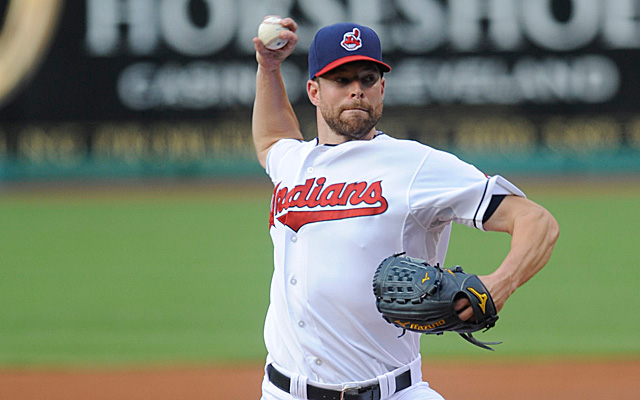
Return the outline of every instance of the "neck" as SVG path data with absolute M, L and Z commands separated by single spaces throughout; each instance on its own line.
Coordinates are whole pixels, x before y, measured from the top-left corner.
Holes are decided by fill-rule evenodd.
M 362 140 L 360 141 L 370 140 L 374 138 L 377 131 L 373 130 L 364 137 L 360 139 L 356 139 L 337 134 L 333 132 L 329 135 L 324 135 L 318 134 L 318 144 L 327 144 L 334 145 L 343 143 L 351 141 Z

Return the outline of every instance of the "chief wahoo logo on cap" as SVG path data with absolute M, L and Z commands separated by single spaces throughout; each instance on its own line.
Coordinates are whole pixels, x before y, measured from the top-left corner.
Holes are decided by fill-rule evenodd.
M 348 51 L 354 51 L 362 47 L 362 41 L 360 37 L 360 32 L 358 28 L 354 28 L 352 32 L 348 32 L 343 35 L 343 40 L 340 45 Z

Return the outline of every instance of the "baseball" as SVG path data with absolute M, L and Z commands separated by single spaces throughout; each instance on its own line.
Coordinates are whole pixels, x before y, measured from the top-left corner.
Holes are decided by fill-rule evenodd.
M 280 38 L 279 35 L 280 32 L 287 29 L 280 24 L 281 18 L 275 17 L 268 17 L 259 25 L 258 32 L 258 36 L 266 48 L 272 50 L 276 50 L 281 48 L 286 45 L 288 41 Z

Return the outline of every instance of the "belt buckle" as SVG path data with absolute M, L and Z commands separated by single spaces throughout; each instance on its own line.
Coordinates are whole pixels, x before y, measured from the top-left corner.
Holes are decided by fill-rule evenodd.
M 355 395 L 359 394 L 360 389 L 362 389 L 362 386 L 356 385 L 345 385 L 341 391 L 340 394 L 340 400 L 344 400 L 345 399 L 345 395 L 350 395 L 355 394 Z

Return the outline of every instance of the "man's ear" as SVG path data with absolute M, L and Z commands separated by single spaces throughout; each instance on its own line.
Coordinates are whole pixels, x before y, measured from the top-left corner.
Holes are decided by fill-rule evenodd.
M 307 85 L 307 93 L 310 101 L 313 105 L 318 106 L 319 104 L 319 82 L 312 80 L 308 80 Z
M 384 97 L 385 91 L 385 87 L 386 81 L 384 77 L 381 77 L 381 94 L 383 99 Z

